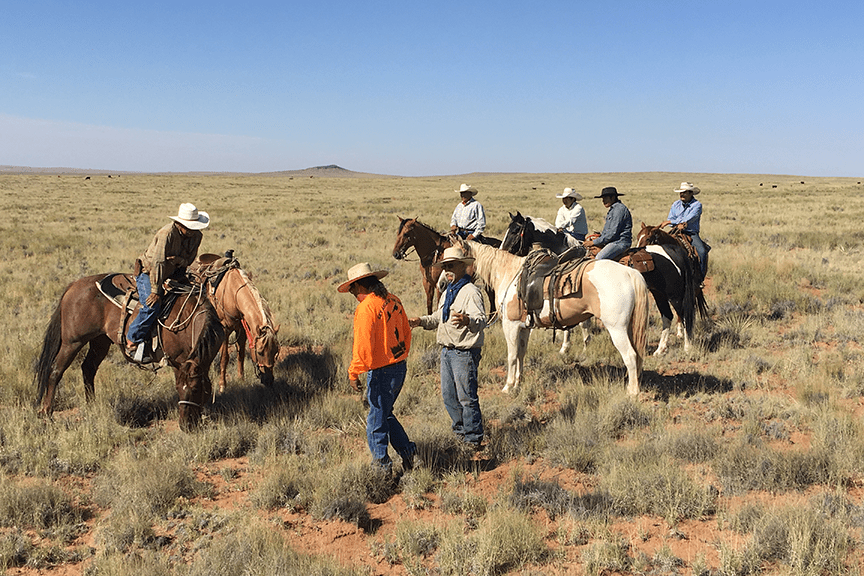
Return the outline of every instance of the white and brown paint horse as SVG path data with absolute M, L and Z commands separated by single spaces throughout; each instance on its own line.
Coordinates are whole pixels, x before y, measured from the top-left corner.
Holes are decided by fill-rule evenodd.
M 644 279 L 634 270 L 609 260 L 588 262 L 581 280 L 580 291 L 556 299 L 552 302 L 546 299 L 538 319 L 541 327 L 551 327 L 553 314 L 558 324 L 571 327 L 595 316 L 602 321 L 625 364 L 628 376 L 627 392 L 632 395 L 638 394 L 646 344 L 649 295 Z M 524 357 L 526 353 L 530 329 L 523 320 L 512 320 L 508 311 L 519 306 L 517 289 L 525 258 L 471 241 L 466 241 L 462 243 L 466 252 L 475 259 L 473 265 L 477 276 L 494 288 L 508 350 L 508 372 L 504 392 L 516 390 L 521 382 Z

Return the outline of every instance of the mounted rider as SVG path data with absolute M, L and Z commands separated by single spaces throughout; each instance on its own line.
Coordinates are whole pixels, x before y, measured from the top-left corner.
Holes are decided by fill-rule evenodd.
M 625 194 L 619 194 L 616 188 L 611 186 L 603 188 L 600 195 L 593 198 L 602 199 L 604 206 L 608 209 L 603 229 L 600 234 L 590 234 L 583 244 L 587 248 L 595 246 L 602 248 L 594 259 L 615 259 L 630 248 L 632 243 L 632 219 L 629 209 L 618 199 Z
M 178 270 L 184 270 L 195 260 L 203 235 L 201 231 L 209 225 L 210 219 L 208 213 L 198 210 L 192 203 L 183 203 L 179 207 L 177 216 L 170 216 L 173 221 L 159 230 L 144 253 L 136 260 L 134 274 L 141 306 L 137 316 L 131 323 L 127 332 L 127 350 L 139 362 L 143 361 L 145 348 L 144 344 L 161 310 L 161 299 L 164 294 L 164 282 Z
M 458 235 L 461 239 L 475 240 L 479 241 L 486 227 L 486 220 L 484 207 L 473 197 L 477 195 L 478 191 L 475 187 L 463 183 L 459 190 L 454 190 L 460 194 L 461 201 L 455 208 L 451 218 L 451 222 L 450 233 Z
M 577 192 L 572 188 L 565 188 L 563 193 L 555 197 L 562 200 L 562 205 L 558 210 L 555 221 L 555 226 L 558 232 L 562 232 L 580 241 L 584 241 L 588 233 L 588 228 L 586 216 L 583 208 L 579 203 L 583 196 Z
M 710 248 L 700 237 L 700 223 L 702 211 L 702 204 L 694 197 L 700 193 L 699 188 L 688 182 L 682 182 L 679 189 L 674 190 L 681 197 L 672 204 L 666 220 L 660 224 L 660 229 L 671 224 L 680 233 L 688 237 L 699 258 L 701 280 L 704 280 L 707 270 L 707 261 Z

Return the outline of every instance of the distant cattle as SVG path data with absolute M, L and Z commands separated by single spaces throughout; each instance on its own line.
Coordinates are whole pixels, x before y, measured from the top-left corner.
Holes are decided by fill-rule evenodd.
M 772 185 L 772 188 L 777 188 L 777 185 Z
M 86 179 L 84 180 L 89 180 L 91 179 L 90 176 L 88 176 L 84 178 Z

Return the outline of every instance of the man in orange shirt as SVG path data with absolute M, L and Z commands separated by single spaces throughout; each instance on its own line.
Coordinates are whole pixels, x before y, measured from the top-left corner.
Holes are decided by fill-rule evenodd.
M 393 406 L 401 391 L 407 373 L 406 362 L 411 342 L 411 329 L 401 301 L 394 295 L 389 293 L 381 281 L 388 271 L 373 271 L 368 263 L 360 263 L 348 270 L 348 281 L 340 285 L 337 290 L 341 293 L 350 292 L 359 302 L 354 314 L 354 331 L 352 361 L 348 370 L 349 385 L 356 391 L 361 392 L 359 377 L 363 372 L 367 374 L 366 394 L 369 406 L 367 421 L 367 441 L 375 463 L 389 473 L 392 469 L 392 461 L 388 454 L 388 443 L 401 456 L 403 472 L 413 468 L 416 446 L 408 437 L 403 427 L 393 413 Z

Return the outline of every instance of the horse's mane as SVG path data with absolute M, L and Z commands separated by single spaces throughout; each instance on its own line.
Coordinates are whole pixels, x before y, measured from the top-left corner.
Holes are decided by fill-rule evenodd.
M 215 309 L 208 299 L 204 299 L 201 304 L 204 314 L 204 323 L 193 350 L 190 355 L 190 358 L 214 358 L 219 350 L 225 337 L 224 330 Z
M 489 286 L 495 289 L 499 288 L 494 281 L 496 273 L 505 273 L 505 275 L 514 277 L 526 258 L 513 255 L 508 252 L 470 240 L 464 240 L 461 244 L 465 253 L 475 258 L 474 265 L 476 274 Z
M 526 216 L 526 220 L 530 220 L 534 226 L 535 230 L 539 232 L 543 232 L 549 230 L 557 233 L 557 228 L 553 224 L 542 218 L 538 218 Z
M 436 230 L 436 229 L 429 225 L 416 218 L 412 219 L 405 219 L 400 221 L 400 225 L 397 231 L 397 235 L 401 233 L 405 225 L 408 221 L 412 220 L 418 225 L 442 237 L 446 237 L 446 235 Z
M 248 288 L 260 310 L 264 319 L 266 325 L 272 326 L 272 314 L 267 301 L 263 298 L 255 285 L 251 281 L 247 273 L 241 268 L 237 268 L 238 271 L 246 284 L 247 289 Z

